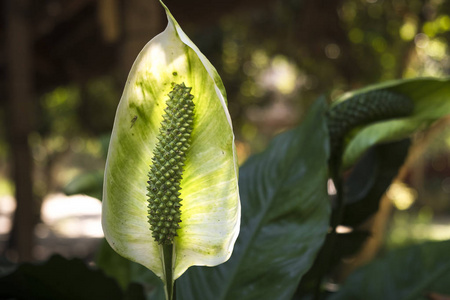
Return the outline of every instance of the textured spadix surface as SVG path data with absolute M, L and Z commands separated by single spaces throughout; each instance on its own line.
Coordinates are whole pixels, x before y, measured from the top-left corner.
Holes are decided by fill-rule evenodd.
M 386 90 L 404 96 L 411 100 L 414 106 L 412 113 L 406 116 L 378 122 L 363 126 L 353 130 L 352 135 L 345 148 L 343 159 L 343 167 L 347 168 L 353 165 L 367 149 L 376 144 L 398 140 L 405 138 L 418 130 L 427 128 L 428 126 L 442 117 L 450 114 L 450 78 L 415 78 L 417 79 L 398 80 L 372 85 L 362 89 L 345 94 L 336 101 L 335 105 L 350 99 L 355 96 L 378 90 Z
M 240 227 L 240 205 L 237 181 L 238 171 L 231 121 L 226 106 L 226 96 L 222 81 L 212 65 L 184 33 L 165 6 L 169 24 L 166 29 L 147 44 L 137 58 L 130 72 L 116 115 L 108 155 L 104 181 L 102 224 L 106 239 L 114 250 L 126 258 L 144 265 L 164 280 L 164 271 L 161 248 L 152 236 L 148 219 L 147 175 L 153 163 L 152 159 L 169 93 L 173 84 L 183 84 L 192 88 L 190 92 L 194 97 L 195 113 L 190 143 L 180 184 L 181 212 L 181 222 L 174 243 L 174 279 L 178 278 L 191 265 L 202 265 L 213 266 L 224 262 L 230 257 Z

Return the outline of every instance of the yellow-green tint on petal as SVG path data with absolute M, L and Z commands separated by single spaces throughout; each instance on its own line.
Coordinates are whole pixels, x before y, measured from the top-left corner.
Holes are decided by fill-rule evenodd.
M 229 115 L 226 109 L 226 97 L 221 80 L 214 68 L 182 32 L 172 16 L 168 13 L 169 24 L 165 31 L 150 41 L 140 53 L 131 71 L 117 111 L 110 145 L 105 173 L 103 203 L 103 225 L 105 236 L 113 249 L 123 256 L 145 266 L 163 279 L 163 268 L 160 249 L 152 237 L 147 217 L 148 213 L 146 190 L 149 170 L 167 98 L 173 83 L 183 83 L 192 88 L 191 93 L 194 97 L 195 109 L 194 126 L 191 138 L 191 146 L 187 154 L 181 187 L 181 221 L 174 244 L 175 254 L 174 279 L 180 276 L 190 265 L 217 265 L 227 260 L 230 256 L 239 231 L 240 219 L 240 207 L 237 180 L 237 161 L 235 152 L 234 139 Z
M 164 3 L 160 0 L 160 2 L 166 11 L 169 23 L 171 23 L 177 32 L 178 35 L 182 42 L 184 43 L 196 53 L 206 69 L 209 75 L 213 80 L 216 86 L 215 87 L 217 95 L 222 103 L 228 119 L 230 126 L 232 126 L 231 121 L 226 105 L 227 105 L 226 96 L 226 91 L 222 81 L 220 77 L 215 68 L 192 41 L 189 38 L 183 31 Z

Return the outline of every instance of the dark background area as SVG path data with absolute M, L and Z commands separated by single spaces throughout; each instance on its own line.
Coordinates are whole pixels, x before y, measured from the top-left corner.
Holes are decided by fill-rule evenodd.
M 98 221 L 99 201 L 90 202 L 84 198 L 65 198 L 64 194 L 77 193 L 75 178 L 84 178 L 84 193 L 101 198 L 100 189 L 94 185 L 101 181 L 109 135 L 126 77 L 137 54 L 148 41 L 165 28 L 167 21 L 163 10 L 157 0 L 7 0 L 0 4 L 0 175 L 0 249 L 3 259 L 15 262 L 44 259 L 54 252 L 91 259 L 101 235 L 69 234 L 84 224 L 87 233 L 96 231 L 81 221 Z M 243 162 L 251 154 L 262 150 L 269 139 L 278 133 L 299 123 L 310 104 L 320 95 L 325 94 L 331 101 L 344 92 L 385 80 L 423 76 L 445 77 L 449 75 L 450 1 L 436 0 L 342 0 L 338 1 L 310 0 L 179 1 L 165 0 L 166 4 L 183 29 L 217 69 L 227 89 L 229 108 L 234 124 L 239 161 Z M 450 172 L 448 120 L 444 120 L 426 132 L 415 137 L 414 158 L 401 173 L 404 184 L 399 184 L 394 203 L 400 211 L 393 216 L 388 245 L 398 245 L 415 239 L 450 238 L 450 227 L 444 227 L 434 236 L 435 227 L 429 227 L 421 237 L 399 228 L 411 223 L 441 225 L 440 216 L 446 220 L 449 212 Z M 65 210 L 77 211 L 74 201 L 89 211 L 71 222 L 48 224 Z M 369 225 L 384 228 L 392 210 L 383 208 L 384 218 Z M 59 206 L 45 206 L 45 202 L 57 198 L 64 202 Z

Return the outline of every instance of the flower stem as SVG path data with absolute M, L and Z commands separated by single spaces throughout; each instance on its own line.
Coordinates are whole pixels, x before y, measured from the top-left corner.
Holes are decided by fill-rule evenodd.
M 161 248 L 163 259 L 164 266 L 165 282 L 165 288 L 166 300 L 176 300 L 174 295 L 174 291 L 173 268 L 173 263 L 174 257 L 173 253 L 174 251 L 174 247 L 173 243 L 168 245 L 164 245 L 160 246 Z
M 332 256 L 335 249 L 338 235 L 336 231 L 337 226 L 341 223 L 344 211 L 344 185 L 341 173 L 342 157 L 343 152 L 342 148 L 342 144 L 340 144 L 336 151 L 337 154 L 330 160 L 330 174 L 336 190 L 336 216 L 330 220 L 330 231 L 329 231 L 323 252 L 323 260 L 319 268 L 319 273 L 314 291 L 314 300 L 318 300 L 321 299 L 322 293 L 322 282 L 325 276 L 331 267 L 332 263 Z

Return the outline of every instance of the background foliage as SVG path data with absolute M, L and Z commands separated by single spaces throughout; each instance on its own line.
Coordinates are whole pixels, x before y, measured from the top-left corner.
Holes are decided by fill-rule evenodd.
M 240 162 L 244 162 L 251 154 L 261 152 L 275 134 L 295 126 L 303 119 L 308 108 L 319 95 L 326 94 L 328 102 L 337 99 L 343 92 L 385 80 L 423 76 L 445 77 L 449 75 L 450 0 L 426 0 L 396 1 L 366 0 L 314 1 L 310 0 L 218 1 L 213 6 L 207 1 L 195 0 L 184 3 L 173 0 L 166 0 L 167 4 L 186 32 L 217 69 L 227 89 L 230 111 L 233 119 Z M 104 159 L 114 115 L 127 74 L 137 53 L 148 40 L 163 29 L 166 23 L 162 10 L 150 1 L 127 1 L 109 0 L 87 1 L 74 0 L 16 1 L 3 1 L 0 16 L 0 34 L 2 59 L 0 65 L 0 195 L 2 199 L 29 188 L 33 194 L 27 198 L 33 221 L 26 230 L 32 233 L 43 224 L 39 208 L 50 193 L 84 193 L 99 198 Z M 443 120 L 428 131 L 413 136 L 414 147 L 406 166 L 400 173 L 400 181 L 387 195 L 389 200 L 380 203 L 382 217 L 361 225 L 363 230 L 371 229 L 375 246 L 364 248 L 366 255 L 355 259 L 361 263 L 370 258 L 383 246 L 394 248 L 427 240 L 449 240 L 448 229 L 450 174 L 448 120 Z M 58 248 L 53 243 L 43 252 L 34 246 L 21 248 L 16 240 L 22 229 L 8 223 L 10 215 L 0 208 L 2 227 L 12 230 L 1 232 L 0 248 L 6 261 L 45 259 Z M 28 147 L 31 163 L 22 173 L 30 174 L 32 181 L 29 186 L 19 186 L 17 161 L 26 161 L 21 150 Z M 19 102 L 14 96 L 13 86 L 31 87 L 28 102 Z M 26 20 L 25 34 L 16 34 L 12 25 L 17 18 Z M 28 48 L 27 56 L 17 61 L 12 59 L 14 52 Z M 13 75 L 15 68 L 25 74 L 17 86 Z M 385 245 L 379 234 L 390 223 Z M 82 258 L 92 262 L 94 254 L 80 251 Z M 24 38 L 26 44 L 16 44 L 15 35 Z M 19 139 L 16 128 L 27 127 Z M 335 277 L 342 279 L 349 271 L 344 270 Z M 393 212 L 389 199 L 400 210 Z M 20 109 L 12 109 L 16 104 Z

